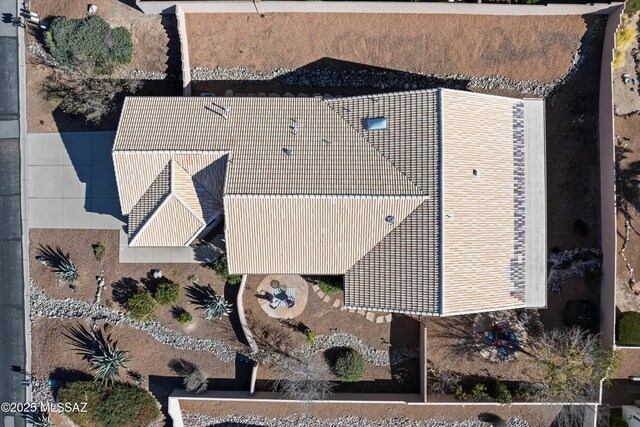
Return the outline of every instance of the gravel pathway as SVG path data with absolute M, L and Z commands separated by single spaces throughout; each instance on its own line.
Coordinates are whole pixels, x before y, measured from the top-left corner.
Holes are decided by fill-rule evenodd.
M 195 427 L 223 426 L 234 427 L 248 426 L 281 427 L 491 427 L 491 423 L 474 420 L 458 422 L 432 420 L 410 420 L 402 418 L 393 418 L 378 420 L 370 420 L 353 416 L 344 417 L 333 419 L 320 419 L 307 415 L 299 416 L 295 415 L 285 418 L 270 418 L 254 415 L 231 415 L 220 418 L 214 418 L 207 416 L 183 411 L 183 421 L 186 426 Z M 510 418 L 504 425 L 510 427 L 529 427 L 528 422 L 515 418 Z

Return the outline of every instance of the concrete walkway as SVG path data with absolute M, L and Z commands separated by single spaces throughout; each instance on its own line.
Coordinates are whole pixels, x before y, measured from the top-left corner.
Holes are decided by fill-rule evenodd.
M 111 154 L 115 132 L 69 132 L 65 133 L 52 133 L 28 134 L 28 184 L 30 228 L 116 229 L 121 229 L 124 225 L 124 220 L 120 212 L 115 176 Z

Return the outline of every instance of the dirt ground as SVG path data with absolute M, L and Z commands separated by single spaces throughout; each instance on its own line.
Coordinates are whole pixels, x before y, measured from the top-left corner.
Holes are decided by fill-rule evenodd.
M 179 324 L 173 315 L 171 306 L 157 306 L 157 320 L 163 325 L 180 332 L 194 337 L 207 339 L 216 338 L 232 341 L 234 337 L 229 335 L 230 322 L 228 317 L 214 321 L 207 320 L 204 312 L 189 293 L 196 288 L 188 281 L 188 276 L 195 275 L 198 279 L 198 286 L 210 285 L 217 294 L 225 294 L 225 285 L 213 270 L 196 263 L 170 264 L 141 264 L 120 263 L 118 256 L 118 230 L 73 230 L 51 229 L 30 229 L 30 265 L 31 275 L 37 286 L 45 291 L 49 296 L 60 299 L 70 297 L 93 303 L 97 288 L 95 277 L 104 269 L 106 286 L 101 299 L 103 304 L 111 304 L 114 309 L 124 310 L 124 303 L 135 287 L 141 287 L 150 284 L 146 275 L 153 269 L 161 269 L 165 277 L 181 285 L 181 297 L 176 305 L 192 313 L 193 321 L 186 325 Z M 77 291 L 73 291 L 66 285 L 59 285 L 56 273 L 49 267 L 41 264 L 34 259 L 40 252 L 41 245 L 46 248 L 48 246 L 55 250 L 60 249 L 78 267 L 80 276 L 76 283 Z M 92 245 L 100 241 L 105 246 L 105 254 L 101 262 L 97 261 L 93 253 Z
M 179 68 L 179 47 L 177 47 L 175 20 L 172 16 L 147 15 L 121 1 L 111 0 L 96 0 L 91 2 L 98 7 L 98 14 L 114 27 L 119 26 L 125 27 L 131 32 L 134 49 L 131 63 L 125 68 L 150 72 L 165 73 L 177 76 Z M 27 92 L 28 132 L 47 132 L 115 129 L 117 125 L 118 111 L 106 119 L 102 126 L 94 126 L 86 124 L 83 119 L 70 116 L 61 112 L 52 104 L 46 100 L 41 92 L 43 83 L 53 70 L 44 65 L 40 65 L 34 60 L 34 56 L 28 49 L 26 53 L 27 67 Z M 72 18 L 81 18 L 86 16 L 88 3 L 74 0 L 47 1 L 42 0 L 31 0 L 31 8 L 42 18 L 61 16 Z M 180 95 L 175 82 L 147 81 L 140 94 L 159 93 L 165 95 Z M 26 44 L 29 45 L 32 41 L 43 42 L 43 31 L 31 25 L 26 32 Z
M 379 324 L 366 320 L 365 316 L 332 307 L 333 298 L 329 303 L 323 301 L 313 290 L 309 289 L 307 305 L 301 315 L 291 320 L 291 326 L 284 325 L 282 321 L 269 317 L 259 305 L 255 290 L 265 276 L 250 276 L 247 281 L 243 299 L 246 317 L 254 335 L 261 334 L 266 331 L 272 335 L 275 329 L 289 335 L 291 342 L 290 347 L 295 348 L 305 345 L 305 336 L 300 330 L 310 328 L 319 335 L 331 335 L 335 333 L 348 333 L 354 335 L 371 347 L 378 350 L 392 351 L 396 350 L 409 351 L 416 355 L 416 359 L 391 367 L 379 367 L 368 364 L 362 381 L 357 384 L 342 387 L 340 391 L 366 391 L 409 392 L 418 393 L 418 381 L 409 381 L 402 386 L 392 380 L 392 375 L 399 368 L 407 369 L 411 375 L 411 379 L 417 379 L 419 368 L 417 356 L 419 352 L 419 323 L 409 317 L 400 315 L 392 317 L 392 322 Z M 276 378 L 277 366 L 260 365 L 258 389 L 269 390 L 268 380 Z M 325 364 L 327 358 L 331 359 L 331 350 L 325 353 L 321 352 L 314 356 L 316 363 Z M 336 296 L 342 299 L 342 290 Z
M 564 75 L 571 64 L 573 52 L 578 49 L 581 37 L 592 19 L 578 16 L 512 17 L 455 15 L 383 14 L 284 14 L 187 14 L 187 25 L 191 66 L 212 68 L 240 66 L 261 71 L 271 71 L 278 68 L 293 69 L 310 66 L 316 61 L 327 58 L 389 69 L 443 75 L 456 73 L 472 76 L 502 75 L 515 80 L 536 79 L 547 83 Z
M 276 418 L 283 418 L 296 414 L 309 414 L 320 419 L 329 419 L 347 416 L 354 416 L 371 420 L 394 418 L 405 418 L 409 420 L 427 420 L 432 419 L 454 421 L 462 421 L 470 419 L 476 419 L 481 413 L 493 413 L 505 419 L 516 417 L 527 421 L 533 427 L 549 427 L 562 408 L 555 406 L 485 406 L 479 407 L 461 405 L 451 406 L 420 406 L 396 404 L 357 404 L 310 403 L 298 404 L 285 403 L 235 402 L 180 400 L 181 411 L 207 415 L 215 418 L 233 414 L 252 414 Z
M 625 150 L 624 160 L 620 162 L 620 169 L 623 173 L 633 167 L 633 163 L 640 161 L 640 116 L 634 114 L 626 117 L 616 116 L 615 121 L 615 132 L 622 138 L 628 138 L 628 141 L 621 139 L 625 147 L 618 147 Z M 630 276 L 620 255 L 618 255 L 616 293 L 616 302 L 619 312 L 632 311 L 640 311 L 640 295 L 636 295 L 629 286 L 629 280 Z M 628 246 L 625 251 L 626 256 L 635 272 L 636 280 L 640 280 L 637 275 L 640 270 L 640 216 L 631 203 L 630 215 L 632 227 Z M 624 240 L 625 233 L 624 216 L 619 210 L 617 218 L 618 236 L 618 249 L 621 250 Z

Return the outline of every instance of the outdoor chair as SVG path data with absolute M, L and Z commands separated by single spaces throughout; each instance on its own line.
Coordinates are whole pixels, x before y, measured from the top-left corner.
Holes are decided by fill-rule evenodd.
M 506 349 L 503 347 L 499 347 L 498 350 L 498 352 L 502 354 L 506 354 Z
M 269 304 L 269 306 L 273 309 L 275 309 L 280 305 L 281 301 L 281 300 L 276 298 L 272 298 L 272 299 Z
M 493 341 L 494 339 L 494 335 L 491 331 L 489 334 L 488 332 L 487 338 L 489 341 Z
M 509 340 L 514 341 L 516 340 L 516 336 L 514 332 L 510 332 L 509 335 Z
M 295 304 L 295 299 L 292 297 L 288 297 L 285 301 L 286 304 L 288 308 L 292 308 Z

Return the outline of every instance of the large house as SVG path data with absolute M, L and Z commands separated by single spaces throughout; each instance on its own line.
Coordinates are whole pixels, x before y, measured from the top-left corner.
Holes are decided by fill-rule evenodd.
M 113 151 L 122 214 L 128 215 L 129 246 L 185 246 L 207 233 L 224 216 L 229 269 L 232 274 L 305 274 L 344 275 L 345 306 L 349 308 L 421 314 L 448 315 L 546 305 L 546 238 L 544 104 L 542 100 L 510 98 L 443 89 L 338 98 L 293 98 L 129 97 L 125 102 Z

